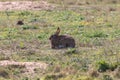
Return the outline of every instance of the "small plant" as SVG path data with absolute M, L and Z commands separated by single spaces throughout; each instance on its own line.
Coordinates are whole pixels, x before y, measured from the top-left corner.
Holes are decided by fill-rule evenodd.
M 24 25 L 22 26 L 23 30 L 32 29 L 37 29 L 39 27 L 36 26 Z
M 25 77 L 21 80 L 29 80 L 29 78 L 27 77 Z
M 68 48 L 67 52 L 65 53 L 68 54 L 75 54 L 76 53 L 76 49 L 74 48 Z
M 107 37 L 109 36 L 105 33 L 100 31 L 95 31 L 95 32 L 88 34 L 90 33 L 86 34 L 85 32 L 85 36 L 91 38 L 102 38 Z
M 109 69 L 110 66 L 109 65 L 106 61 L 102 60 L 98 62 L 97 63 L 99 73 L 100 72 L 104 72 Z
M 22 42 L 20 42 L 18 48 L 25 49 L 26 48 L 24 43 Z
M 17 14 L 20 16 L 25 16 L 32 15 L 32 13 L 28 11 L 23 11 Z
M 113 71 L 119 66 L 119 63 L 114 63 L 110 65 L 110 70 Z
M 35 18 L 34 18 L 30 20 L 30 22 L 34 22 L 39 21 Z
M 43 39 L 47 38 L 47 37 L 46 33 L 43 33 L 38 35 L 37 36 L 38 39 Z
M 110 64 L 103 60 L 102 60 L 98 62 L 97 61 L 98 71 L 101 72 L 106 72 L 104 71 L 109 70 L 114 71 L 119 65 L 119 63 L 114 63 Z
M 113 26 L 111 23 L 107 23 L 106 26 L 110 27 L 114 27 Z
M 118 29 L 114 31 L 112 35 L 112 36 L 116 37 L 120 37 L 120 29 Z

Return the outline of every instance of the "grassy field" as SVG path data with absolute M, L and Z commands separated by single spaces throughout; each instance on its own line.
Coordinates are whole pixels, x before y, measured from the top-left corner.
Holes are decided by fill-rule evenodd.
M 0 80 L 119 80 L 120 78 L 120 21 L 120 0 L 93 0 L 89 1 L 85 0 L 81 0 L 81 2 L 78 0 L 73 1 L 73 0 L 46 0 L 48 2 L 56 6 L 54 10 L 48 10 L 34 11 L 30 10 L 22 11 L 0 11 L 0 52 L 1 56 L 0 57 L 0 61 L 5 60 L 12 60 L 20 62 L 44 62 L 50 65 L 45 69 L 47 70 L 35 69 L 33 74 L 24 74 L 23 69 L 24 71 L 24 66 L 15 67 L 13 66 L 0 67 Z M 56 50 L 50 48 L 49 38 L 56 30 L 59 26 L 61 30 L 61 34 L 66 34 L 71 36 L 75 39 L 76 43 L 76 47 L 73 49 L 70 48 L 66 49 L 60 49 Z M 23 20 L 24 25 L 16 25 L 18 20 Z

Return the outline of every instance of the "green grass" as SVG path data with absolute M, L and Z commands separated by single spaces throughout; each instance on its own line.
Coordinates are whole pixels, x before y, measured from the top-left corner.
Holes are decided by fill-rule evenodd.
M 3 72 L 8 73 L 13 70 L 13 75 L 7 74 L 7 76 L 13 76 L 14 79 L 27 80 L 34 77 L 34 79 L 39 80 L 39 78 L 41 78 L 40 80 L 73 80 L 71 79 L 80 80 L 108 80 L 106 79 L 106 75 L 107 75 L 114 80 L 115 78 L 116 77 L 112 76 L 112 71 L 98 74 L 102 74 L 98 77 L 96 77 L 88 76 L 88 72 L 91 68 L 88 66 L 92 65 L 92 66 L 97 72 L 98 68 L 96 63 L 99 62 L 104 61 L 107 63 L 111 63 L 115 64 L 119 62 L 120 54 L 120 44 L 119 46 L 120 40 L 120 32 L 119 25 L 120 18 L 119 13 L 120 15 L 119 9 L 115 11 L 109 11 L 106 7 L 108 5 L 114 8 L 114 4 L 106 4 L 106 6 L 105 5 L 101 8 L 98 6 L 94 4 L 95 8 L 94 7 L 89 9 L 85 8 L 89 5 L 86 5 L 86 7 L 80 7 L 76 8 L 73 10 L 69 8 L 69 4 L 67 9 L 63 7 L 62 6 L 63 10 L 56 10 L 48 11 L 44 10 L 40 11 L 6 11 L 8 12 L 2 11 L 0 13 L 0 48 L 4 50 L 1 51 L 2 54 L 0 58 L 0 60 L 13 59 L 11 60 L 22 61 L 42 61 L 47 63 L 50 64 L 47 70 L 42 72 L 38 70 L 33 77 L 20 75 L 21 74 L 20 70 L 12 68 L 13 69 L 3 69 L 3 71 L 0 71 L 1 73 Z M 74 49 L 68 49 L 54 50 L 50 48 L 49 36 L 53 34 L 59 26 L 61 30 L 61 34 L 67 34 L 75 38 L 76 44 L 76 48 Z M 24 20 L 24 25 L 20 26 L 16 24 L 18 20 Z M 75 5 L 73 4 L 75 3 L 66 2 L 66 3 Z M 1 78 L 5 78 L 7 77 L 2 76 Z M 52 3 L 56 3 L 55 2 L 51 0 Z M 116 8 L 119 8 L 120 6 L 116 6 Z M 105 10 L 101 9 L 105 7 Z M 96 9 L 96 8 L 100 9 L 100 11 Z M 103 4 L 98 4 L 101 5 Z M 57 68 L 57 73 L 56 71 Z

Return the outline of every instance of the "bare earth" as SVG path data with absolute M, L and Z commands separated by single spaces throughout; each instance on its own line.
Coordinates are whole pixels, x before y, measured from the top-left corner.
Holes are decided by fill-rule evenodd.
M 42 9 L 46 10 L 50 10 L 54 8 L 54 6 L 50 4 L 46 3 L 48 2 L 42 1 L 11 1 L 13 2 L 9 1 L 5 1 L 7 2 L 0 2 L 0 11 L 11 10 L 44 10 Z
M 4 61 L 0 61 L 0 66 L 6 66 L 11 65 L 20 66 L 24 66 L 26 69 L 27 74 L 30 73 L 30 74 L 33 73 L 34 75 L 34 69 L 38 69 L 45 70 L 46 69 L 48 65 L 46 63 L 40 62 L 18 62 L 6 60 L 2 60 Z

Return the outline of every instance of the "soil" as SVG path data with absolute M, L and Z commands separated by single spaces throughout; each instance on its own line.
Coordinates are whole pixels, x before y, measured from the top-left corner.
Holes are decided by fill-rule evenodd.
M 46 63 L 40 62 L 19 62 L 7 60 L 2 60 L 4 61 L 0 61 L 0 66 L 4 66 L 2 67 L 11 65 L 20 66 L 25 66 L 26 71 L 27 75 L 29 73 L 32 74 L 30 73 L 34 74 L 34 70 L 37 69 L 45 70 L 46 69 L 48 65 Z
M 45 1 L 11 1 L 13 2 L 9 1 L 5 1 L 7 2 L 0 2 L 0 11 L 11 10 L 51 10 L 55 7 L 54 6 L 50 4 Z

